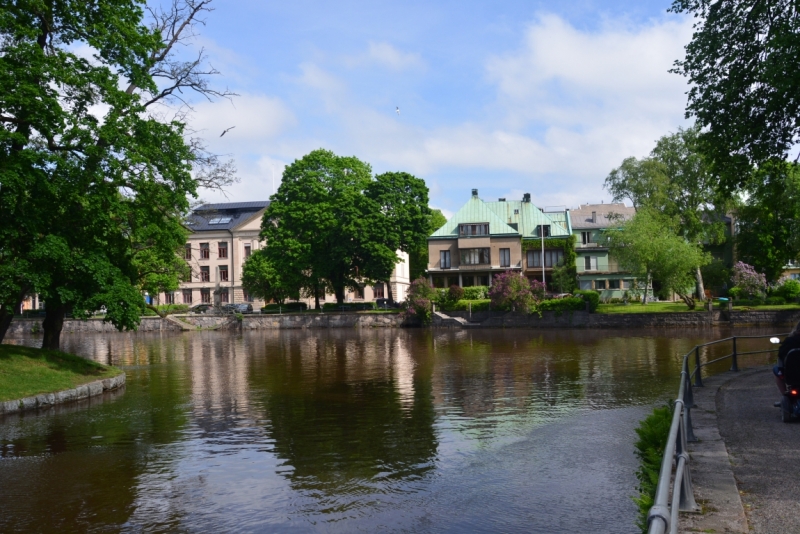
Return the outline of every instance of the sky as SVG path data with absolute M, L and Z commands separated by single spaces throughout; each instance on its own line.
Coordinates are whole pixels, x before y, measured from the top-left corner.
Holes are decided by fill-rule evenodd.
M 235 159 L 240 181 L 222 194 L 202 190 L 203 201 L 242 201 L 267 199 L 279 185 L 283 167 L 315 149 L 324 148 L 344 156 L 355 156 L 371 165 L 374 173 L 403 170 L 424 179 L 430 190 L 430 205 L 450 215 L 468 200 L 472 187 L 485 199 L 520 199 L 527 191 L 539 207 L 567 206 L 612 200 L 603 187 L 604 178 L 628 156 L 646 157 L 659 137 L 691 124 L 684 118 L 687 86 L 683 77 L 668 72 L 690 38 L 692 19 L 666 12 L 670 2 L 566 0 L 559 2 L 496 0 L 492 2 L 452 1 L 354 2 L 215 0 L 192 45 L 205 48 L 210 64 L 220 72 L 211 82 L 239 94 L 230 101 L 197 102 L 189 121 L 213 151 Z

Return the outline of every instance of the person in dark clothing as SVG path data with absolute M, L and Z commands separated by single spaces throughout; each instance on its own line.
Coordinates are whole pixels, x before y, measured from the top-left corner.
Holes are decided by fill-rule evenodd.
M 800 349 L 800 321 L 788 336 L 784 340 L 781 344 L 779 349 L 777 365 L 772 368 L 776 379 L 776 383 L 781 395 L 783 395 L 786 391 L 786 386 L 783 371 L 786 355 L 793 349 Z M 780 406 L 780 401 L 774 405 Z

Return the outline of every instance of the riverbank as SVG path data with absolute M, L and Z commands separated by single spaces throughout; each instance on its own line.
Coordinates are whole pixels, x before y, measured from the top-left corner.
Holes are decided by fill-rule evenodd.
M 124 384 L 125 376 L 121 369 L 102 365 L 93 361 L 76 355 L 21 346 L 2 344 L 0 348 L 0 413 L 8 413 L 30 408 L 51 405 L 96 395 L 108 389 L 114 389 Z

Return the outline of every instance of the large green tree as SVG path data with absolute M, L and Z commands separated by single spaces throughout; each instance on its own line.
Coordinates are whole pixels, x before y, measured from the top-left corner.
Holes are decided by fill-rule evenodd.
M 320 148 L 287 166 L 281 184 L 264 215 L 261 235 L 266 241 L 265 254 L 271 265 L 279 272 L 302 273 L 304 293 L 316 296 L 318 307 L 320 292 L 329 286 L 340 303 L 344 302 L 346 288 L 354 289 L 365 283 L 387 280 L 399 259 L 395 251 L 415 247 L 424 239 L 427 215 L 427 190 L 423 181 L 404 173 L 387 173 L 373 179 L 370 166 L 354 157 L 342 157 Z
M 299 298 L 303 282 L 295 271 L 290 270 L 282 271 L 275 267 L 266 254 L 266 249 L 258 249 L 244 263 L 242 274 L 242 284 L 246 291 L 253 296 L 268 301 L 273 300 L 282 305 L 287 298 Z
M 141 305 L 142 266 L 159 255 L 144 261 L 137 244 L 147 249 L 169 249 L 176 242 L 143 227 L 141 220 L 170 221 L 188 209 L 187 196 L 195 195 L 198 185 L 221 185 L 231 179 L 232 166 L 222 163 L 187 134 L 185 111 L 170 112 L 193 90 L 206 96 L 225 95 L 207 86 L 203 54 L 188 62 L 176 55 L 201 13 L 208 10 L 208 0 L 177 1 L 163 10 L 148 10 L 151 25 L 147 26 L 141 2 L 134 0 L 19 0 L 0 9 L 0 259 L 0 338 L 23 294 L 36 291 L 46 299 L 44 348 L 57 348 L 64 317 L 68 311 L 81 316 L 100 306 L 107 307 L 107 319 L 120 328 L 136 328 Z M 91 58 L 78 55 L 77 50 L 90 50 Z
M 691 309 L 696 306 L 689 290 L 694 284 L 694 271 L 698 265 L 703 266 L 709 262 L 708 254 L 703 252 L 699 245 L 688 241 L 676 233 L 678 222 L 648 208 L 643 208 L 630 220 L 625 222 L 619 227 L 607 231 L 610 250 L 622 268 L 634 274 L 644 287 L 642 305 L 646 304 L 648 288 L 653 280 L 657 279 L 662 285 L 663 290 L 678 293 Z
M 689 13 L 695 17 L 695 30 L 683 60 L 677 61 L 675 71 L 687 77 L 691 87 L 688 94 L 687 116 L 693 116 L 703 128 L 704 151 L 709 157 L 724 188 L 730 192 L 746 184 L 752 168 L 770 161 L 783 161 L 800 138 L 800 78 L 797 67 L 800 63 L 800 4 L 794 0 L 674 0 L 671 10 L 678 13 Z
M 411 280 L 415 280 L 424 274 L 427 270 L 429 259 L 429 253 L 427 239 L 425 239 L 419 247 L 415 248 L 409 252 L 409 271 Z M 447 219 L 439 209 L 431 209 L 428 218 L 426 233 L 426 237 L 431 235 L 446 223 Z
M 653 210 L 669 218 L 677 220 L 679 224 L 674 227 L 678 235 L 695 244 L 718 244 L 725 240 L 724 216 L 730 204 L 719 195 L 717 187 L 719 181 L 712 173 L 700 148 L 700 127 L 694 126 L 660 138 L 650 155 L 644 159 L 627 158 L 618 169 L 614 169 L 606 179 L 605 186 L 612 194 L 615 201 L 630 200 L 635 207 Z M 704 284 L 699 264 L 695 269 L 697 292 L 700 299 L 704 299 Z

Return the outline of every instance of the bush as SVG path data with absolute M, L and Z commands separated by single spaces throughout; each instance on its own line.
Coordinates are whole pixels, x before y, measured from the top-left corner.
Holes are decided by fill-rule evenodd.
M 635 444 L 635 454 L 641 463 L 635 474 L 639 482 L 637 488 L 638 496 L 633 498 L 639 509 L 637 524 L 641 529 L 643 533 L 647 533 L 647 514 L 653 505 L 662 461 L 672 419 L 673 407 L 668 405 L 660 408 L 655 408 L 652 414 L 645 418 L 635 430 L 639 438 Z
M 430 324 L 432 320 L 432 304 L 440 295 L 438 291 L 432 287 L 426 278 L 421 276 L 412 282 L 409 288 L 406 300 L 406 308 L 403 313 L 406 318 L 416 318 L 424 325 Z
M 347 311 L 359 311 L 376 309 L 376 306 L 374 302 L 351 302 L 340 305 L 337 303 L 324 303 L 322 307 L 324 311 L 332 312 Z
M 538 309 L 541 311 L 554 311 L 560 314 L 566 311 L 583 311 L 585 308 L 585 301 L 580 297 L 572 296 L 574 297 L 567 297 L 559 299 L 551 299 L 542 301 L 538 305 Z
M 756 271 L 754 267 L 739 260 L 733 267 L 733 281 L 736 286 L 741 288 L 744 293 L 751 297 L 763 294 L 766 290 L 767 284 L 765 275 Z
M 261 313 L 286 313 L 291 312 L 306 311 L 308 308 L 307 304 L 303 302 L 290 302 L 282 304 L 268 304 L 261 308 Z
M 452 310 L 455 303 L 464 298 L 464 289 L 457 285 L 452 285 L 447 289 L 436 289 L 437 295 L 435 302 L 442 310 Z
M 619 304 L 623 302 L 622 298 L 614 297 L 609 300 L 610 305 L 611 304 Z
M 786 303 L 786 299 L 780 296 L 773 296 L 766 298 L 765 303 L 768 305 L 785 305 Z
M 452 311 L 468 311 L 471 302 L 471 309 L 473 312 L 482 311 L 489 311 L 491 308 L 491 299 L 469 300 L 462 299 L 454 303 L 451 308 Z
M 731 287 L 728 291 L 728 296 L 732 299 L 737 300 L 742 298 L 744 292 L 743 289 L 737 286 L 733 286 L 735 287 Z
M 592 313 L 596 311 L 599 305 L 600 297 L 599 292 L 592 290 L 578 290 L 574 292 L 576 296 L 579 296 L 589 303 L 589 311 Z
M 774 290 L 775 296 L 783 297 L 787 301 L 793 301 L 800 297 L 800 281 L 788 278 L 782 280 L 779 286 Z
M 166 305 L 158 305 L 157 308 L 159 312 L 167 314 L 186 313 L 189 311 L 189 305 L 185 304 L 168 304 Z
M 735 306 L 759 306 L 764 304 L 764 299 L 760 298 L 754 298 L 750 299 L 740 299 L 735 301 Z
M 465 300 L 480 300 L 489 298 L 489 288 L 486 286 L 472 286 L 463 288 L 463 294 L 461 298 Z
M 500 310 L 510 310 L 525 313 L 529 313 L 536 309 L 536 304 L 539 299 L 534 296 L 531 281 L 517 272 L 511 271 L 507 271 L 494 277 L 494 283 L 489 292 L 493 308 Z

